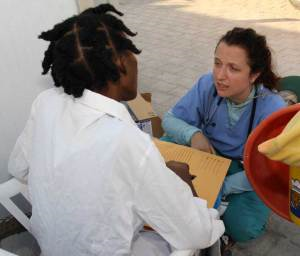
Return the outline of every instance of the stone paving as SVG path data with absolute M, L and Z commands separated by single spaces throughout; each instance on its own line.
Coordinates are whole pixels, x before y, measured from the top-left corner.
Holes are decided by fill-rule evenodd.
M 234 26 L 251 27 L 264 34 L 273 50 L 275 66 L 280 76 L 295 75 L 300 75 L 300 11 L 293 7 L 288 0 L 160 0 L 119 0 L 118 8 L 125 13 L 124 20 L 131 29 L 139 33 L 135 40 L 136 45 L 144 51 L 139 57 L 139 84 L 141 92 L 151 92 L 153 96 L 153 104 L 156 111 L 160 116 L 170 108 L 193 84 L 199 76 L 211 70 L 214 48 L 219 37 Z M 238 244 L 234 250 L 234 256 L 300 256 L 300 228 L 272 214 L 268 226 L 266 234 L 260 238 L 247 244 Z M 7 241 L 3 241 L 1 246 L 8 248 L 14 243 L 14 239 L 10 237 Z M 19 255 L 31 255 L 28 252 Z
M 149 91 L 153 93 L 154 107 L 160 116 L 171 106 L 190 88 L 199 76 L 211 70 L 214 48 L 219 37 L 234 26 L 251 27 L 266 36 L 273 51 L 276 69 L 281 76 L 300 74 L 300 53 L 299 49 L 300 19 L 300 11 L 293 7 L 288 0 L 167 0 L 163 1 L 153 0 L 119 0 L 119 8 L 126 14 L 124 18 L 129 27 L 139 33 L 135 40 L 137 45 L 144 51 L 139 57 L 139 83 L 141 91 Z

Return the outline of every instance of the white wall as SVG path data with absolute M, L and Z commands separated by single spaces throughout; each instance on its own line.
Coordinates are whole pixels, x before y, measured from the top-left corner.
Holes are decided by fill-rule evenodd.
M 72 15 L 77 13 L 77 6 L 75 0 L 0 0 L 0 82 L 1 80 L 0 106 L 0 182 L 4 181 L 9 177 L 7 173 L 7 163 L 10 152 L 27 119 L 31 104 L 33 100 L 40 91 L 52 85 L 52 81 L 49 76 L 41 76 L 41 60 L 48 44 L 44 41 L 36 39 L 40 32 L 53 27 L 53 25 Z

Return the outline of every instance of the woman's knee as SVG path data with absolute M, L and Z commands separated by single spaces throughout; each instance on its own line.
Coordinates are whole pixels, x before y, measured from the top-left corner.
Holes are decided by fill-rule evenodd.
M 264 233 L 270 212 L 270 210 L 259 200 L 253 200 L 257 197 L 252 193 L 248 192 L 242 194 L 236 195 L 230 198 L 229 205 L 227 209 L 222 217 L 226 228 L 226 233 L 232 237 L 235 241 L 239 242 L 243 242 L 254 239 L 258 237 Z
M 263 234 L 265 230 L 266 225 L 249 225 L 245 223 L 243 225 L 236 223 L 229 223 L 229 224 L 224 221 L 226 230 L 225 232 L 235 241 L 238 242 L 246 242 L 253 239 L 257 238 Z

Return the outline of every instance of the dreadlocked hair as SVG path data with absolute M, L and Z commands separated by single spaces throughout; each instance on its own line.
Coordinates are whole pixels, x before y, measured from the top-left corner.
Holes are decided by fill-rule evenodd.
M 117 82 L 120 78 L 120 70 L 115 62 L 119 55 L 126 51 L 130 51 L 135 54 L 139 54 L 141 51 L 137 49 L 131 40 L 125 36 L 136 36 L 122 21 L 115 16 L 107 12 L 111 12 L 120 16 L 124 15 L 109 4 L 103 4 L 94 8 L 90 8 L 78 15 L 71 17 L 56 25 L 52 29 L 40 34 L 39 38 L 50 42 L 48 48 L 45 52 L 42 64 L 43 71 L 43 75 L 47 74 L 50 70 L 56 87 L 63 87 L 66 93 L 75 97 L 81 97 L 85 88 L 94 91 L 98 91 L 105 87 L 108 81 Z

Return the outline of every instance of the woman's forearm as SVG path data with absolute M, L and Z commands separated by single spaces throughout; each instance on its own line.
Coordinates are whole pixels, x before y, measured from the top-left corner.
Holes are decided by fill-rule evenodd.
M 193 135 L 197 132 L 201 131 L 201 129 L 191 125 L 180 119 L 175 117 L 171 112 L 167 112 L 164 116 L 163 118 L 162 125 L 164 130 L 169 137 L 175 142 L 179 144 L 188 145 L 190 145 L 191 139 Z

